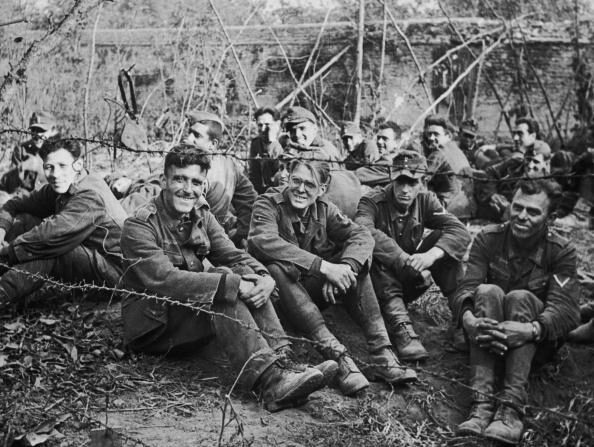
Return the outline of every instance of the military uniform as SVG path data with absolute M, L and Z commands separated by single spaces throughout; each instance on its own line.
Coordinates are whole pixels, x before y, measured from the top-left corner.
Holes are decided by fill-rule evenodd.
M 276 361 L 275 351 L 289 344 L 270 300 L 258 309 L 249 309 L 238 298 L 241 275 L 248 273 L 269 274 L 265 267 L 242 250 L 235 247 L 210 211 L 207 203 L 202 199 L 189 215 L 176 218 L 168 211 L 162 194 L 136 211 L 134 216 L 126 220 L 122 235 L 121 244 L 126 266 L 124 282 L 128 288 L 164 297 L 199 308 L 209 309 L 223 316 L 213 316 L 191 309 L 131 295 L 124 300 L 122 307 L 124 327 L 124 341 L 134 349 L 151 353 L 163 353 L 206 342 L 215 336 L 238 371 L 252 357 L 242 376 L 243 381 L 251 388 L 263 372 Z M 204 271 L 206 259 L 217 268 L 211 271 Z M 251 328 L 237 323 L 237 318 Z
M 349 290 L 343 299 L 349 313 L 362 328 L 371 352 L 391 346 L 367 270 L 373 247 L 373 239 L 367 230 L 353 222 L 341 213 L 334 204 L 321 197 L 308 210 L 305 218 L 300 218 L 291 205 L 285 188 L 270 192 L 259 197 L 255 205 L 248 240 L 249 251 L 267 266 L 278 284 L 281 305 L 291 324 L 309 338 L 319 342 L 315 345 L 326 358 L 339 359 L 347 350 L 329 330 L 318 307 L 325 303 L 320 292 L 325 281 L 320 272 L 321 260 L 337 263 L 347 263 L 358 276 L 357 290 Z
M 434 192 L 442 204 L 447 208 L 457 195 L 463 193 L 462 186 L 464 179 L 458 175 L 463 174 L 465 171 L 470 172 L 470 165 L 467 158 L 454 141 L 450 141 L 444 147 L 427 154 L 428 172 L 429 177 L 428 188 Z
M 522 410 L 527 401 L 527 388 L 529 374 L 534 360 L 540 363 L 551 359 L 561 341 L 579 323 L 578 288 L 575 248 L 565 239 L 546 229 L 531 246 L 527 247 L 527 241 L 519 241 L 514 238 L 509 223 L 485 227 L 475 238 L 470 254 L 466 274 L 454 297 L 453 315 L 460 323 L 465 312 L 470 309 L 477 318 L 489 318 L 499 322 L 533 323 L 533 339 L 515 347 L 509 346 L 503 355 L 499 356 L 478 345 L 478 340 L 470 340 L 471 386 L 474 390 L 472 407 L 469 419 L 458 426 L 458 431 L 478 434 L 509 443 L 516 443 L 520 440 L 523 429 L 521 418 Z M 503 378 L 498 409 L 494 414 L 495 405 L 491 397 L 495 392 L 496 376 L 496 365 L 499 360 L 504 364 Z M 540 323 L 541 333 L 539 338 L 536 322 Z
M 270 187 L 277 186 L 274 178 L 280 167 L 280 162 L 278 158 L 282 153 L 283 149 L 278 141 L 266 142 L 262 136 L 257 136 L 251 140 L 249 152 L 248 171 L 248 177 L 258 194 L 262 194 Z
M 379 152 L 377 146 L 374 141 L 368 140 L 364 140 L 356 146 L 353 151 L 349 152 L 344 161 L 344 167 L 348 170 L 356 170 L 371 163 L 375 163 L 379 158 Z
M 5 203 L 0 212 L 0 228 L 6 230 L 6 240 L 10 241 L 8 249 L 8 263 L 23 271 L 48 275 L 70 282 L 86 281 L 116 286 L 121 277 L 120 234 L 126 214 L 103 180 L 97 176 L 84 173 L 64 194 L 58 194 L 47 184 L 27 197 L 12 199 Z M 0 294 L 11 299 L 18 299 L 41 287 L 44 281 L 10 269 L 0 279 Z

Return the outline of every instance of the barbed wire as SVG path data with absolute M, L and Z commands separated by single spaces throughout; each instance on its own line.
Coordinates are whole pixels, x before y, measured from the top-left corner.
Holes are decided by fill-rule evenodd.
M 289 152 L 285 152 L 274 158 L 255 156 L 244 156 L 232 150 L 204 151 L 211 157 L 219 156 L 231 158 L 239 162 L 275 162 L 287 162 L 291 160 L 300 160 L 316 162 L 325 162 L 329 164 L 331 172 L 346 171 L 344 166 L 348 164 L 355 165 L 359 168 L 380 168 L 386 171 L 376 175 L 386 175 L 386 181 L 391 181 L 392 163 L 388 161 L 361 162 L 345 160 L 335 160 L 327 157 L 306 155 L 318 152 L 319 146 L 311 149 L 302 151 L 289 147 Z M 526 176 L 514 176 L 508 175 L 502 178 L 491 177 L 488 173 L 489 166 L 484 169 L 476 169 L 469 166 L 460 172 L 430 168 L 426 171 L 428 176 L 443 176 L 454 177 L 471 180 L 484 184 L 489 183 L 510 183 L 525 180 Z M 172 144 L 165 141 L 159 141 L 159 146 L 164 145 L 167 149 L 148 148 L 146 149 L 132 148 L 115 141 L 110 141 L 98 139 L 77 137 L 60 137 L 54 141 L 73 141 L 84 143 L 96 144 L 97 146 L 88 152 L 95 152 L 101 147 L 109 148 L 137 154 L 159 155 L 163 156 L 167 154 Z M 563 173 L 555 173 L 543 174 L 531 177 L 531 179 L 554 179 L 552 180 L 594 178 L 594 172 L 587 172 L 579 174 L 574 172 L 567 172 Z M 28 130 L 16 129 L 1 129 L 0 135 L 7 133 L 18 133 L 33 136 L 36 135 Z M 509 160 L 509 158 L 497 160 L 495 164 Z M 344 167 L 336 169 L 336 165 Z M 305 155 L 298 155 L 301 151 Z M 348 170 L 356 174 L 355 170 Z M 391 158 L 397 154 L 391 154 Z M 520 167 L 520 161 L 516 167 Z
M 171 305 L 186 308 L 192 312 L 201 313 L 214 317 L 218 317 L 226 319 L 237 324 L 245 329 L 254 331 L 268 338 L 279 339 L 277 334 L 267 332 L 257 327 L 252 326 L 240 320 L 223 313 L 217 312 L 200 305 L 196 306 L 188 302 L 182 302 L 171 297 L 151 294 L 128 289 L 82 282 L 74 283 L 66 283 L 39 273 L 20 269 L 1 261 L 0 266 L 45 282 L 49 285 L 60 289 L 69 291 L 78 290 L 83 292 L 88 291 L 108 292 L 113 295 L 120 294 L 127 296 L 135 296 L 141 299 L 154 300 L 164 305 Z M 542 411 L 589 427 L 594 427 L 594 421 L 580 418 L 573 415 L 546 407 L 533 405 L 523 405 L 524 410 Z M 420 372 L 451 383 L 471 391 L 476 391 L 469 385 L 461 381 L 416 365 L 415 369 Z M 298 337 L 285 334 L 282 339 L 308 344 L 314 346 L 323 346 L 320 342 L 303 337 Z M 351 356 L 366 368 L 385 366 L 384 364 L 372 363 L 358 357 Z M 494 394 L 479 392 L 478 393 L 496 402 L 506 403 L 506 400 Z M 244 368 L 241 369 L 228 396 L 235 387 Z

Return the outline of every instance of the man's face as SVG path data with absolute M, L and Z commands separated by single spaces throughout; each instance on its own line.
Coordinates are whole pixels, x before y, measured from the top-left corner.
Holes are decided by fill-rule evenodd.
M 534 144 L 536 140 L 536 133 L 530 133 L 528 124 L 524 123 L 520 123 L 513 131 L 512 134 L 514 145 L 517 149 L 522 148 L 524 149 Z
M 170 166 L 165 174 L 163 184 L 163 196 L 168 208 L 180 214 L 189 213 L 202 195 L 204 190 L 206 179 L 207 171 L 202 169 L 199 165 L 191 165 L 184 167 Z
M 289 131 L 291 140 L 294 142 L 306 147 L 310 146 L 317 134 L 318 130 L 317 125 L 309 121 L 304 121 L 304 122 L 292 125 Z
M 513 236 L 518 239 L 526 239 L 538 233 L 545 227 L 549 211 L 550 201 L 544 190 L 537 194 L 528 195 L 518 190 L 514 196 L 510 208 L 510 224 Z
M 541 177 L 550 173 L 550 160 L 545 160 L 544 155 L 539 153 L 531 156 L 524 156 L 524 170 L 526 177 L 532 178 L 537 177 Z
M 67 192 L 70 187 L 75 181 L 82 168 L 82 159 L 75 159 L 73 155 L 66 149 L 59 149 L 56 151 L 49 153 L 43 161 L 43 169 L 49 185 L 57 194 L 63 194 Z
M 387 128 L 379 131 L 376 137 L 376 142 L 378 149 L 380 153 L 391 153 L 396 149 L 397 143 L 396 135 L 393 129 Z
M 355 150 L 356 147 L 362 142 L 363 138 L 361 134 L 356 134 L 352 135 L 343 135 L 342 138 L 343 146 L 349 153 Z
M 475 135 L 468 132 L 462 131 L 460 131 L 459 136 L 459 147 L 464 151 L 470 151 L 474 149 L 474 145 L 476 137 Z
M 298 165 L 289 176 L 289 184 L 287 192 L 291 205 L 298 210 L 305 210 L 315 202 L 317 198 L 321 196 L 325 191 L 325 186 L 319 184 L 317 180 L 313 175 L 310 169 L 302 165 Z
M 29 129 L 32 134 L 31 138 L 33 143 L 37 148 L 41 148 L 44 141 L 56 134 L 56 130 L 49 128 L 51 129 L 46 130 L 40 127 L 34 126 Z
M 260 115 L 256 120 L 259 136 L 264 139 L 264 141 L 269 143 L 276 140 L 280 132 L 280 121 L 274 119 L 272 115 L 268 113 L 263 113 L 265 114 Z
M 450 136 L 443 127 L 436 125 L 430 125 L 424 129 L 424 137 L 427 150 L 434 151 L 446 145 L 446 143 L 450 141 Z
M 212 152 L 216 149 L 216 145 L 212 139 L 211 141 L 208 131 L 209 129 L 207 125 L 200 123 L 195 123 L 190 127 L 188 135 L 186 139 L 186 143 L 196 146 L 197 148 L 208 152 Z
M 395 203 L 397 208 L 404 211 L 409 208 L 416 198 L 421 190 L 423 185 L 420 179 L 414 178 L 404 175 L 399 175 L 392 183 L 393 194 Z

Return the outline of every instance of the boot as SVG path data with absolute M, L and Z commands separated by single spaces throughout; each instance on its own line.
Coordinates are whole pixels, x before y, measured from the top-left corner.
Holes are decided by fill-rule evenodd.
M 275 363 L 265 370 L 258 380 L 257 389 L 261 392 L 266 410 L 273 412 L 303 404 L 307 400 L 307 396 L 322 387 L 324 383 L 324 378 L 322 373 L 318 370 L 314 368 L 308 368 L 302 372 L 294 372 L 283 368 Z
M 351 357 L 347 354 L 343 354 L 338 360 L 338 370 L 337 379 L 339 388 L 344 395 L 349 396 L 353 395 L 369 386 L 369 383 L 363 374 L 356 365 Z
M 457 428 L 456 433 L 470 435 L 482 435 L 484 431 L 491 421 L 494 411 L 494 405 L 492 397 L 494 391 L 495 379 L 495 359 L 493 355 L 472 343 L 470 348 L 471 374 L 470 385 L 473 390 L 473 400 L 468 419 L 460 424 Z
M 519 443 L 521 439 L 523 431 L 523 424 L 519 412 L 511 406 L 505 404 L 501 404 L 498 409 L 491 423 L 484 432 L 485 437 L 501 442 L 514 445 Z
M 284 347 L 283 348 L 276 350 L 276 352 L 278 359 L 277 361 L 280 366 L 286 369 L 298 372 L 304 372 L 310 367 L 296 360 L 293 352 L 290 348 Z M 325 362 L 310 366 L 320 371 L 324 377 L 324 386 L 330 385 L 335 378 L 338 372 L 338 363 L 333 360 L 326 360 Z
M 370 375 L 377 380 L 378 378 L 392 384 L 408 383 L 417 381 L 418 379 L 415 371 L 400 364 L 396 355 L 391 348 L 385 347 L 371 354 L 370 359 L 370 363 L 372 363 L 370 370 Z
M 413 327 L 411 322 L 401 322 L 390 328 L 389 333 L 391 339 L 398 353 L 400 359 L 404 361 L 420 361 L 425 360 L 430 356 L 421 342 Z
M 579 326 L 568 334 L 567 340 L 574 343 L 590 343 L 594 342 L 594 319 L 586 323 Z

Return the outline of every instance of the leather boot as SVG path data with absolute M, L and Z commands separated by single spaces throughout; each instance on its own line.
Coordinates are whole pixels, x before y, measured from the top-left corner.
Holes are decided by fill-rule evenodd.
M 275 351 L 278 358 L 277 363 L 282 367 L 286 369 L 298 372 L 305 372 L 310 366 L 299 362 L 295 357 L 294 352 L 289 347 L 284 347 Z M 324 386 L 327 386 L 331 384 L 335 378 L 338 372 L 338 363 L 333 360 L 327 360 L 315 365 L 310 365 L 314 368 L 320 371 L 324 377 Z
M 470 385 L 473 390 L 473 400 L 468 419 L 458 425 L 456 432 L 460 434 L 481 436 L 491 421 L 494 411 L 493 395 L 495 382 L 495 359 L 493 355 L 473 343 L 470 347 L 471 375 Z
M 396 384 L 414 382 L 418 380 L 417 376 L 415 371 L 400 364 L 398 358 L 391 348 L 387 347 L 384 347 L 370 355 L 370 362 L 372 365 L 369 372 L 370 376 L 377 380 L 377 379 L 381 379 L 389 383 Z
M 393 326 L 388 329 L 390 337 L 398 353 L 400 359 L 404 361 L 420 361 L 425 360 L 430 356 L 421 342 L 419 337 L 414 330 L 411 322 L 401 322 Z
M 523 425 L 519 411 L 511 406 L 505 404 L 501 404 L 498 409 L 491 423 L 484 432 L 484 436 L 490 439 L 509 444 L 518 444 L 521 439 L 523 431 Z
M 344 395 L 349 396 L 353 395 L 369 386 L 369 383 L 363 374 L 356 365 L 352 358 L 347 354 L 343 354 L 338 360 L 338 369 L 337 380 L 339 388 Z
M 322 373 L 318 370 L 314 368 L 308 368 L 302 372 L 296 372 L 283 368 L 275 363 L 265 370 L 260 377 L 256 386 L 257 390 L 261 392 L 265 407 L 268 411 L 273 412 L 303 404 L 307 399 L 310 394 L 324 386 L 324 378 Z
M 573 343 L 590 343 L 594 342 L 594 319 L 590 320 L 590 321 L 579 326 L 568 334 L 567 340 Z
M 484 433 L 489 438 L 504 442 L 511 444 L 515 444 L 519 442 L 521 438 L 523 430 L 523 425 L 521 419 L 520 409 L 525 405 L 527 398 L 527 390 L 528 380 L 532 362 L 537 348 L 535 343 L 527 343 L 517 348 L 511 349 L 507 352 L 505 359 L 505 371 L 503 389 L 501 395 L 502 404 L 500 405 L 492 423 L 487 428 Z

